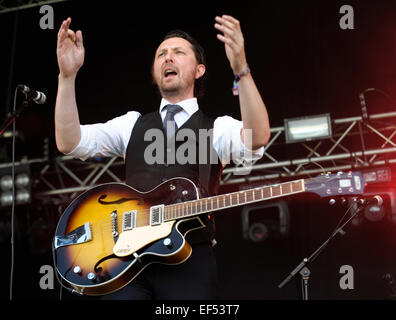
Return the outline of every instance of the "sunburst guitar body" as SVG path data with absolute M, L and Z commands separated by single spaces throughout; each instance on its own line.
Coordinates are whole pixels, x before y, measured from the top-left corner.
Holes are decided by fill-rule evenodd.
M 169 205 L 198 199 L 198 191 L 193 182 L 187 179 L 180 178 L 169 180 L 148 192 L 140 192 L 126 185 L 117 183 L 104 184 L 88 190 L 73 201 L 64 212 L 58 224 L 54 240 L 54 251 L 56 268 L 62 279 L 72 286 L 75 292 L 90 295 L 100 295 L 110 293 L 121 288 L 130 282 L 147 266 L 152 263 L 177 264 L 184 262 L 191 255 L 191 247 L 184 237 L 188 232 L 205 226 L 200 218 L 196 216 L 181 220 L 173 219 L 166 221 L 155 221 L 157 215 L 149 209 L 159 205 Z

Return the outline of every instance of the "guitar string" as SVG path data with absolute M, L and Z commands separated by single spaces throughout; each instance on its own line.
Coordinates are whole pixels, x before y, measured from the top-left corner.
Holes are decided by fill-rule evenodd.
M 230 197 L 232 199 L 226 199 L 225 196 L 222 200 L 221 198 L 221 194 L 218 198 L 220 201 L 227 202 L 226 206 L 230 205 L 238 204 L 236 205 L 241 204 L 241 205 L 251 201 L 260 200 L 264 200 L 267 198 L 257 199 L 253 199 L 253 195 L 247 195 L 244 200 L 243 203 L 240 203 L 237 194 L 231 194 Z M 189 203 L 192 203 L 205 200 L 206 202 L 210 199 L 215 198 L 217 198 L 217 196 L 216 197 L 212 197 L 187 201 L 186 202 L 167 205 L 166 206 L 167 210 L 172 210 L 172 208 L 176 208 L 178 206 L 183 206 L 188 208 L 189 207 Z M 211 206 L 207 204 L 209 203 L 201 203 L 199 206 L 198 203 L 195 206 L 191 206 L 191 208 L 195 208 L 196 210 L 198 206 L 202 208 L 202 207 L 206 207 Z M 148 214 L 150 213 L 150 209 L 140 209 L 142 210 L 138 210 L 138 214 Z M 112 218 L 106 218 L 99 220 L 96 221 L 92 224 L 105 220 L 110 219 Z M 126 211 L 121 214 L 123 215 L 130 211 Z M 283 194 L 287 196 L 288 193 Z M 208 209 L 212 211 L 212 208 Z M 210 204 L 213 206 L 213 203 Z M 205 210 L 202 211 L 206 211 L 206 209 Z M 239 201 L 234 201 L 237 200 Z M 213 208 L 216 209 L 218 208 Z
M 256 188 L 248 190 L 231 193 L 229 195 L 229 199 L 224 198 L 227 196 L 225 195 L 217 195 L 217 196 L 200 199 L 193 200 L 182 203 L 184 207 L 181 211 L 182 211 L 182 218 L 185 214 L 185 210 L 183 209 L 189 205 L 186 205 L 190 202 L 192 203 L 200 200 L 204 200 L 207 202 L 210 199 L 224 200 L 224 204 L 226 200 L 231 204 L 234 204 L 234 201 L 237 200 L 237 205 L 241 204 L 238 195 L 243 193 L 245 197 L 244 204 L 258 199 L 253 199 L 254 192 L 260 190 L 262 191 L 266 189 L 274 187 L 275 186 L 263 186 Z M 112 226 L 113 221 L 111 217 L 107 217 L 100 220 L 90 223 L 91 226 L 96 225 L 104 225 L 104 226 L 108 225 Z M 150 209 L 144 209 L 139 211 L 139 214 L 142 215 L 150 214 Z M 174 215 L 174 210 L 172 211 L 171 207 L 177 206 L 181 204 L 171 204 L 166 207 L 170 208 L 170 213 Z M 281 183 L 278 185 L 287 185 L 293 182 L 286 182 L 285 183 Z M 227 205 L 223 207 L 211 208 L 210 210 L 221 208 L 225 208 Z M 281 195 L 288 195 L 289 192 L 283 194 L 283 189 Z M 267 197 L 264 197 L 258 200 L 265 200 Z M 176 216 L 180 210 L 176 209 Z M 251 191 L 251 196 L 246 192 Z M 197 207 L 198 205 L 196 204 L 195 208 L 198 212 Z M 206 208 L 208 207 L 208 204 L 206 203 Z M 201 208 L 202 208 L 202 203 L 200 204 Z M 207 209 L 200 211 L 207 211 Z M 213 207 L 213 201 L 211 206 Z M 191 205 L 191 211 L 193 208 Z M 174 218 L 180 218 L 178 216 Z M 289 193 L 294 193 L 293 191 Z M 124 211 L 123 215 L 126 213 Z M 268 197 L 270 198 L 273 196 Z M 220 198 L 223 197 L 223 199 Z
M 182 218 L 185 214 L 184 208 L 188 207 L 188 203 L 190 202 L 192 203 L 198 200 L 204 200 L 207 202 L 210 198 L 211 199 L 217 198 L 215 199 L 226 201 L 230 203 L 230 204 L 234 204 L 234 201 L 238 199 L 237 204 L 241 204 L 239 200 L 240 200 L 238 196 L 240 193 L 244 193 L 245 198 L 243 203 L 246 203 L 257 200 L 253 198 L 253 194 L 254 190 L 258 191 L 260 189 L 264 190 L 268 186 L 266 186 L 244 191 L 241 191 L 229 194 L 230 199 L 226 199 L 224 194 L 222 195 L 189 201 L 182 203 L 183 206 L 182 210 L 178 209 L 176 210 L 176 216 L 181 211 L 183 215 L 174 217 L 175 218 Z M 108 226 L 112 227 L 112 217 L 108 217 L 103 219 L 95 221 L 89 225 L 97 225 Z M 137 213 L 144 216 L 145 215 L 150 214 L 150 209 L 142 209 Z M 171 204 L 166 207 L 170 208 L 168 212 L 175 215 L 175 212 L 171 208 L 181 204 Z M 252 193 L 251 195 L 247 194 L 246 191 L 251 191 Z M 209 209 L 210 210 L 221 208 L 222 207 L 213 208 Z M 281 195 L 286 195 L 290 193 L 285 193 Z M 259 200 L 264 200 L 267 198 L 263 198 Z M 206 209 L 209 205 L 206 203 Z M 201 209 L 203 205 L 201 202 Z M 197 204 L 195 207 L 197 210 Z M 200 211 L 206 211 L 207 209 Z M 121 222 L 121 227 L 122 225 L 122 219 Z M 122 215 L 126 214 L 124 212 Z M 223 196 L 223 199 L 220 198 Z M 187 211 L 188 213 L 189 207 Z M 192 205 L 191 208 L 192 211 Z M 286 184 L 288 183 L 283 183 Z M 213 207 L 213 202 L 212 205 Z
M 201 199 L 197 199 L 189 201 L 180 204 L 176 204 L 166 205 L 169 209 L 168 213 L 168 217 L 176 219 L 184 217 L 186 212 L 193 211 L 193 205 L 189 209 L 188 204 L 190 201 L 191 203 L 196 202 L 195 209 L 197 210 L 194 214 L 200 211 L 207 211 L 208 209 L 208 205 L 207 201 L 210 199 L 224 200 L 224 207 L 219 206 L 213 209 L 213 201 L 212 203 L 212 207 L 210 210 L 218 209 L 227 207 L 225 204 L 226 200 L 229 204 L 233 205 L 235 200 L 237 200 L 237 205 L 241 204 L 238 196 L 240 193 L 244 193 L 245 197 L 243 204 L 253 201 L 257 200 L 254 196 L 254 191 L 263 190 L 269 186 L 261 187 L 249 190 L 241 191 L 229 194 L 229 199 L 225 199 L 226 195 L 220 195 Z M 107 217 L 100 220 L 90 223 L 90 227 L 95 227 L 99 226 L 102 230 L 106 230 L 108 228 L 113 229 L 113 220 L 111 217 Z M 143 209 L 138 211 L 137 218 L 150 214 L 150 209 Z M 198 210 L 198 205 L 197 201 L 205 199 L 206 206 L 202 202 L 200 205 L 201 208 L 206 207 L 205 210 Z M 124 220 L 123 219 L 117 219 L 117 229 L 119 226 L 122 230 Z M 284 193 L 281 190 L 282 194 L 280 195 L 288 195 L 289 193 Z M 246 192 L 250 191 L 252 192 L 250 195 Z M 258 200 L 265 200 L 265 197 Z M 176 207 L 182 205 L 180 209 Z M 123 216 L 128 210 L 121 215 Z M 181 212 L 181 216 L 178 214 Z M 223 196 L 223 199 L 220 198 Z
M 261 189 L 264 190 L 264 189 L 273 186 L 263 186 L 253 189 L 247 190 L 234 192 L 229 194 L 230 199 L 225 199 L 226 195 L 218 195 L 213 197 L 209 197 L 200 199 L 197 199 L 181 203 L 183 206 L 187 207 L 189 202 L 193 203 L 194 202 L 201 200 L 207 201 L 211 199 L 215 199 L 226 201 L 231 203 L 229 204 L 234 204 L 234 200 L 238 200 L 238 204 L 240 204 L 238 195 L 244 192 L 245 196 L 245 202 L 242 204 L 257 200 L 253 198 L 253 192 Z M 101 224 L 104 222 L 111 225 L 112 223 L 111 217 L 107 217 L 100 220 L 90 223 L 90 225 Z M 150 214 L 150 209 L 143 209 L 138 212 L 141 216 L 142 215 Z M 181 204 L 172 204 L 167 206 L 168 208 L 175 207 Z M 251 195 L 247 195 L 247 191 L 251 191 L 252 193 Z M 285 185 L 291 182 L 286 182 L 279 185 Z M 282 195 L 287 195 L 290 193 L 282 193 Z M 266 197 L 263 198 L 258 200 L 265 200 Z M 208 210 L 217 209 L 218 208 L 212 208 Z M 184 209 L 180 210 L 185 214 L 184 213 Z M 206 207 L 209 205 L 206 202 Z M 201 208 L 203 206 L 201 202 Z M 201 211 L 206 211 L 205 209 Z M 122 215 L 126 213 L 125 211 Z M 223 197 L 223 199 L 220 198 Z M 179 211 L 179 209 L 176 210 Z M 213 207 L 213 202 L 212 205 Z
M 179 207 L 175 210 L 171 210 L 177 207 L 175 206 L 180 206 L 180 204 L 176 204 L 168 205 L 167 208 L 169 208 L 168 215 L 172 216 L 172 214 L 177 216 L 172 217 L 176 219 L 181 218 L 185 215 L 185 211 L 192 210 L 194 208 L 188 208 L 188 204 L 190 201 L 182 203 L 181 211 Z M 107 217 L 89 224 L 92 226 L 109 227 L 111 230 L 113 227 L 112 217 Z M 241 204 L 238 199 L 237 194 L 231 194 L 229 199 L 221 199 L 230 203 L 230 204 L 234 204 L 234 200 L 238 200 L 238 205 Z M 144 215 L 150 214 L 150 209 L 143 209 L 138 211 L 138 217 Z M 252 195 L 250 196 L 246 195 L 244 203 L 250 202 L 255 200 Z M 205 205 L 201 203 L 200 208 L 206 207 L 206 210 L 197 210 L 198 203 L 195 207 L 196 211 L 207 211 L 208 204 Z M 123 226 L 123 221 L 122 219 L 119 221 L 117 221 L 117 226 Z M 208 210 L 214 210 L 223 207 L 215 207 Z M 200 199 L 198 200 L 202 200 L 206 199 L 205 201 L 212 198 L 213 197 Z M 181 216 L 177 215 L 181 212 L 183 212 Z M 192 200 L 191 203 L 195 202 L 197 200 Z M 123 216 L 126 212 L 122 213 Z M 217 199 L 221 200 L 220 198 Z M 266 200 L 265 199 L 260 200 Z M 184 209 L 187 208 L 187 210 Z M 213 202 L 212 205 L 213 207 Z

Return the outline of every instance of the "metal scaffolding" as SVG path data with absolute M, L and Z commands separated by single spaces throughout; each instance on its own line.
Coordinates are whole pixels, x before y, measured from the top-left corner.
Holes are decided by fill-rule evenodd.
M 69 202 L 82 192 L 102 183 L 113 182 L 124 183 L 124 160 L 116 157 L 110 158 L 98 158 L 85 161 L 76 160 L 68 156 L 60 156 L 55 158 L 52 162 L 47 162 L 42 165 L 39 172 L 37 171 L 34 177 L 34 187 L 37 191 L 34 197 L 44 202 L 50 201 L 55 204 L 60 204 Z
M 284 133 L 284 127 L 271 128 L 272 138 L 265 149 L 263 158 L 255 163 L 249 168 L 250 175 L 243 175 L 238 174 L 246 171 L 246 167 L 234 167 L 224 169 L 220 185 L 239 184 L 301 176 L 306 176 L 333 171 L 352 170 L 359 170 L 391 164 L 396 162 L 396 142 L 394 138 L 396 134 L 396 112 L 371 115 L 366 122 L 359 116 L 332 120 L 333 137 L 327 139 L 290 144 L 285 144 Z
M 357 170 L 386 166 L 396 163 L 396 112 L 371 115 L 367 121 L 363 121 L 362 117 L 355 117 L 332 120 L 332 128 L 333 136 L 327 139 L 289 144 L 285 144 L 284 127 L 271 128 L 272 137 L 265 149 L 263 158 L 252 164 L 249 175 L 240 175 L 246 168 L 240 167 L 230 164 L 223 172 L 220 183 L 221 186 L 232 185 L 236 187 L 240 185 L 265 184 L 274 181 L 297 179 L 294 177 L 311 176 L 326 172 Z M 119 158 L 98 158 L 81 161 L 68 156 L 59 156 L 52 159 L 34 159 L 16 163 L 16 166 L 29 164 L 31 168 L 33 198 L 44 203 L 50 203 L 58 205 L 68 203 L 80 193 L 100 184 L 110 182 L 125 182 L 124 160 Z M 0 165 L 0 169 L 10 167 L 9 163 Z
M 45 5 L 50 5 L 59 2 L 64 2 L 69 0 L 56 0 L 38 1 L 30 0 L 26 1 L 20 0 L 0 0 L 0 14 L 5 13 L 11 12 L 18 11 L 35 7 Z

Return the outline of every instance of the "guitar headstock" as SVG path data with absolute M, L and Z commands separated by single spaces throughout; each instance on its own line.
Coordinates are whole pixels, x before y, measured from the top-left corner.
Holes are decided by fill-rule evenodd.
M 339 172 L 334 174 L 330 173 L 324 174 L 314 178 L 305 179 L 305 192 L 311 192 L 317 194 L 322 197 L 327 197 L 355 195 L 362 195 L 365 187 L 365 182 L 360 172 L 350 172 L 346 173 L 342 172 Z

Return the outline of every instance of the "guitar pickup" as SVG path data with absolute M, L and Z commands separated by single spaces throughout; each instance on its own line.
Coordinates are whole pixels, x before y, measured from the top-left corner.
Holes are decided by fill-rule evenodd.
M 131 230 L 136 227 L 137 223 L 137 210 L 131 210 L 133 211 L 125 212 L 123 215 L 122 231 L 126 231 Z
M 79 244 L 88 242 L 92 240 L 92 235 L 89 222 L 86 222 L 85 224 L 77 228 L 66 235 L 60 236 L 55 236 L 54 241 L 55 250 L 56 249 L 65 246 Z
M 163 211 L 164 205 L 159 205 L 157 206 L 152 206 L 150 209 L 150 225 L 153 226 L 161 224 L 163 221 Z

